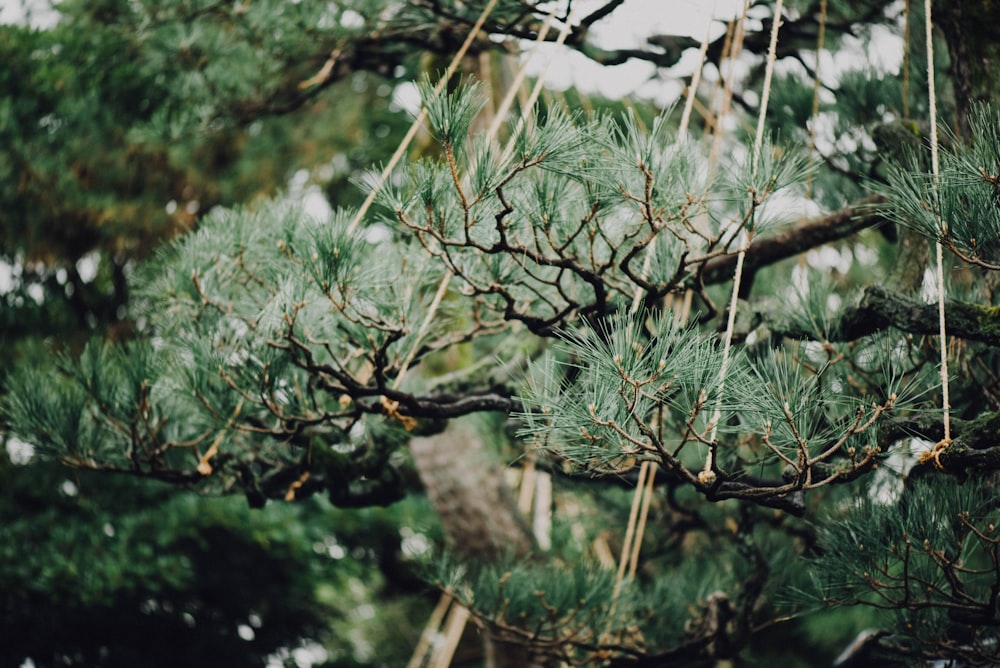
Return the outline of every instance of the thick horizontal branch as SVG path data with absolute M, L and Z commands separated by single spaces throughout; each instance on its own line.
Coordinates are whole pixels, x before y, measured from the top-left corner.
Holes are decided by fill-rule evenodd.
M 847 310 L 841 319 L 840 330 L 845 340 L 850 340 L 890 326 L 915 334 L 937 335 L 939 330 L 938 306 L 894 293 L 879 286 L 872 286 L 866 289 L 858 306 Z M 950 300 L 945 301 L 946 327 L 948 335 L 992 345 L 1000 345 L 1000 308 Z
M 857 305 L 848 307 L 841 312 L 838 322 L 829 334 L 831 341 L 851 341 L 891 327 L 913 334 L 928 335 L 938 335 L 939 328 L 937 304 L 928 303 L 890 291 L 880 286 L 869 286 L 863 293 Z M 949 336 L 996 346 L 1000 345 L 1000 307 L 985 306 L 972 303 L 947 300 L 945 304 L 946 329 Z M 768 313 L 763 315 L 772 335 L 794 338 L 815 338 L 815 333 L 788 319 L 781 313 Z
M 750 272 L 758 268 L 770 265 L 824 244 L 839 240 L 886 220 L 874 210 L 874 205 L 884 202 L 884 197 L 870 196 L 843 209 L 789 228 L 778 234 L 755 240 L 747 251 L 744 262 L 744 271 Z M 737 261 L 736 255 L 727 255 L 707 262 L 703 271 L 704 284 L 722 283 L 732 279 Z
M 436 393 L 424 395 L 415 395 L 386 388 L 383 393 L 387 398 L 399 402 L 399 413 L 411 417 L 419 418 L 444 419 L 462 416 L 477 412 L 494 411 L 508 414 L 523 410 L 520 400 L 499 392 L 470 393 L 461 395 L 455 395 L 448 393 Z M 380 404 L 365 404 L 366 412 L 378 413 L 383 412 Z
M 757 505 L 778 509 L 795 516 L 803 516 L 806 510 L 803 492 L 797 491 L 779 496 L 759 495 L 760 490 L 779 487 L 785 484 L 784 480 L 759 478 L 751 475 L 741 475 L 738 480 L 724 480 L 704 494 L 709 501 L 719 501 L 729 499 L 741 499 L 749 501 Z M 544 462 L 539 462 L 538 466 L 556 475 L 568 478 L 576 482 L 594 483 L 631 489 L 638 484 L 638 466 L 626 472 L 602 475 L 596 475 L 591 472 L 583 473 L 568 473 L 557 466 L 546 466 Z M 688 479 L 678 473 L 667 468 L 659 468 L 653 482 L 654 487 L 688 485 Z M 693 476 L 698 475 L 699 469 L 689 469 Z
M 946 472 L 965 476 L 970 470 L 993 471 L 1000 470 L 1000 411 L 993 411 L 969 420 L 951 418 L 951 444 L 940 456 L 936 463 Z M 918 437 L 933 442 L 940 441 L 944 436 L 943 425 L 938 415 L 925 415 L 919 418 L 888 418 L 886 428 L 881 438 L 882 442 L 887 444 L 904 439 Z M 934 466 L 934 461 L 930 460 L 925 465 Z

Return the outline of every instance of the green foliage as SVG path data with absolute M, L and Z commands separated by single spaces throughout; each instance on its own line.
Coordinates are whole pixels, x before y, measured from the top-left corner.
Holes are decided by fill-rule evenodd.
M 971 481 L 961 485 L 953 480 L 935 478 L 908 483 L 897 497 L 887 500 L 865 494 L 843 510 L 842 514 L 817 528 L 821 551 L 816 556 L 815 590 L 824 602 L 849 605 L 861 603 L 898 612 L 908 622 L 900 630 L 916 645 L 932 649 L 961 627 L 971 646 L 992 655 L 997 636 L 990 621 L 995 617 L 995 570 L 998 558 L 996 532 L 998 517 L 989 484 Z
M 971 119 L 971 136 L 968 142 L 958 143 L 941 151 L 938 177 L 921 169 L 913 157 L 906 165 L 896 164 L 889 170 L 889 205 L 885 211 L 894 221 L 916 230 L 926 237 L 942 243 L 967 262 L 994 269 L 1000 267 L 1000 211 L 997 206 L 998 178 L 1000 174 L 1000 158 L 997 153 L 997 112 L 980 106 Z
M 36 665 L 131 665 L 136 661 L 163 666 L 214 659 L 225 662 L 237 659 L 247 665 L 263 665 L 266 654 L 316 635 L 334 610 L 316 600 L 312 578 L 327 578 L 324 566 L 313 552 L 311 543 L 323 531 L 318 524 L 308 527 L 297 524 L 305 515 L 293 507 L 251 516 L 244 506 L 173 494 L 128 480 L 95 480 L 85 475 L 71 480 L 52 465 L 11 466 L 4 457 L 0 539 L 1 585 L 6 593 L 0 608 L 0 627 L 7 640 L 0 654 L 5 665 L 18 665 L 30 656 Z M 240 625 L 253 629 L 252 641 L 239 637 Z
M 768 110 L 768 127 L 772 132 L 787 131 L 791 129 L 797 136 L 808 137 L 807 129 L 813 114 L 813 107 L 814 89 L 811 82 L 806 80 L 802 77 L 790 73 L 774 78 Z
M 854 127 L 864 127 L 881 121 L 893 110 L 887 100 L 901 100 L 900 83 L 899 79 L 868 69 L 858 69 L 845 72 L 839 78 L 839 91 L 842 96 L 839 107 L 844 112 L 839 116 L 845 120 L 850 119 Z
M 449 150 L 458 151 L 462 149 L 464 141 L 468 137 L 471 124 L 487 102 L 485 96 L 473 86 L 465 85 L 456 86 L 454 90 L 441 95 L 436 95 L 429 78 L 425 76 L 420 82 L 418 86 L 426 110 L 429 123 L 438 141 Z
M 547 96 L 494 139 L 471 135 L 488 95 L 471 77 L 434 91 L 426 74 L 417 85 L 437 149 L 405 163 L 376 194 L 382 210 L 355 223 L 353 181 L 376 187 L 367 166 L 387 156 L 408 119 L 395 108 L 396 84 L 454 51 L 487 3 L 82 2 L 66 0 L 51 30 L 0 27 L 0 146 L 11 159 L 0 165 L 0 260 L 13 276 L 0 323 L 5 353 L 1 428 L 78 473 L 70 487 L 46 464 L 1 469 L 14 496 L 0 503 L 4 635 L 13 635 L 12 661 L 105 665 L 141 664 L 142 646 L 109 636 L 89 619 L 139 620 L 151 647 L 172 634 L 184 640 L 164 660 L 173 664 L 290 662 L 296 643 L 323 642 L 330 666 L 402 663 L 426 614 L 427 602 L 397 595 L 420 589 L 400 548 L 426 553 L 443 540 L 413 470 L 410 436 L 435 436 L 455 417 L 477 414 L 490 446 L 556 475 L 552 548 L 523 558 L 462 564 L 437 559 L 428 578 L 469 606 L 483 630 L 570 663 L 638 658 L 671 665 L 774 660 L 776 647 L 834 655 L 865 622 L 879 626 L 874 653 L 995 662 L 996 545 L 990 475 L 996 459 L 995 283 L 976 272 L 998 267 L 999 116 L 984 106 L 955 123 L 969 141 L 948 140 L 939 178 L 927 176 L 925 155 L 883 171 L 878 163 L 914 124 L 899 117 L 904 92 L 896 74 L 869 69 L 825 77 L 815 144 L 806 147 L 817 2 L 797 2 L 785 19 L 779 56 L 799 61 L 776 81 L 769 122 L 778 140 L 723 137 L 714 146 L 679 136 L 673 110 L 599 100 L 594 114 L 579 91 Z M 894 259 L 892 226 L 855 238 L 854 213 L 826 215 L 887 173 L 885 217 L 946 245 L 965 263 L 951 294 L 973 302 L 964 320 L 951 302 L 954 428 L 943 441 L 933 319 L 926 308 L 879 286 Z M 641 562 L 619 590 L 612 570 L 591 558 L 616 553 L 630 513 L 629 493 L 640 462 L 656 464 Z M 898 26 L 897 8 L 854 0 L 829 3 L 829 47 L 847 32 L 875 40 L 870 25 Z M 567 43 L 604 63 L 639 57 L 664 68 L 687 42 L 660 35 L 633 52 L 598 49 L 587 36 L 604 9 L 583 19 Z M 542 15 L 512 0 L 495 7 L 476 50 L 536 35 Z M 253 509 L 277 499 L 300 502 L 250 514 L 238 499 L 206 501 L 128 482 L 92 482 L 97 471 L 152 478 L 216 495 L 242 494 Z M 317 220 L 289 202 L 316 185 L 341 209 Z M 476 501 L 431 479 L 428 497 L 470 512 Z M 760 68 L 752 64 L 733 101 L 752 113 Z M 955 112 L 963 115 L 970 82 L 957 80 L 977 64 L 953 62 Z M 940 445 L 916 463 L 899 454 L 916 434 Z M 897 500 L 876 499 L 892 466 L 904 471 Z M 825 604 L 888 607 L 892 615 L 820 611 Z M 520 520 L 501 502 L 485 532 Z M 761 52 L 765 31 L 751 24 L 743 46 Z M 46 650 L 35 627 L 66 629 Z M 973 480 L 961 487 L 939 479 L 938 468 Z M 820 247 L 839 242 L 832 276 Z M 519 415 L 522 442 L 510 441 L 509 414 Z M 819 639 L 820 618 L 845 637 Z M 805 597 L 811 569 L 821 594 Z M 51 336 L 59 354 L 46 353 L 40 335 Z M 128 500 L 112 512 L 103 494 Z
M 5 64 L 0 80 L 0 188 L 0 261 L 12 268 L 13 290 L 4 293 L 0 335 L 4 356 L 16 357 L 19 343 L 35 335 L 53 335 L 81 347 L 87 331 L 127 336 L 132 328 L 126 311 L 127 279 L 136 261 L 149 256 L 158 244 L 198 225 L 200 217 L 216 205 L 230 205 L 280 193 L 296 170 L 311 170 L 336 199 L 357 197 L 341 191 L 348 178 L 385 152 L 370 153 L 398 138 L 406 115 L 389 109 L 394 84 L 360 71 L 352 80 L 327 82 L 334 94 L 318 100 L 319 87 L 299 88 L 299 83 L 310 79 L 330 52 L 332 42 L 365 33 L 351 18 L 373 16 L 382 9 L 377 1 L 325 6 L 271 2 L 225 6 L 214 3 L 61 2 L 58 23 L 45 31 L 10 25 L 0 26 L 0 58 Z M 397 53 L 399 71 L 406 72 L 416 57 Z M 331 170 L 330 155 L 342 151 L 343 160 Z
M 98 476 L 39 461 L 15 465 L 4 455 L 0 460 L 0 583 L 6 595 L 0 605 L 0 630 L 7 640 L 0 652 L 0 664 L 19 665 L 30 656 L 35 665 L 169 666 L 213 660 L 222 664 L 267 665 L 270 656 L 294 649 L 304 642 L 314 649 L 321 643 L 332 665 L 376 666 L 405 661 L 429 610 L 428 602 L 412 595 L 424 592 L 400 552 L 404 540 L 438 541 L 440 529 L 428 520 L 428 505 L 416 498 L 391 510 L 371 509 L 342 514 L 320 499 L 253 511 L 240 499 L 203 498 L 125 477 Z M 366 624 L 357 617 L 357 610 L 376 601 L 398 619 L 390 635 L 375 619 Z
M 255 460 L 291 463 L 312 450 L 311 440 L 282 425 L 327 423 L 321 440 L 355 456 L 339 461 L 338 470 L 327 470 L 331 484 L 366 476 L 378 479 L 391 447 L 374 457 L 365 437 L 347 436 L 352 414 L 341 405 L 339 392 L 313 392 L 308 374 L 322 368 L 336 375 L 351 358 L 376 362 L 392 345 L 393 361 L 396 365 L 413 345 L 405 323 L 419 322 L 430 298 L 428 286 L 436 274 L 429 268 L 420 284 L 411 272 L 401 281 L 399 269 L 418 270 L 423 261 L 402 249 L 385 246 L 376 254 L 360 232 L 346 233 L 347 212 L 323 224 L 282 203 L 251 210 L 215 212 L 196 232 L 160 255 L 161 271 L 137 289 L 139 312 L 158 339 L 119 346 L 96 342 L 88 345 L 78 362 L 67 360 L 62 364 L 65 376 L 24 366 L 9 379 L 6 403 L 11 426 L 20 433 L 36 433 L 35 445 L 76 465 L 103 466 L 117 470 L 143 470 L 205 484 L 219 491 L 241 486 L 255 492 L 260 482 Z M 331 417 L 346 416 L 339 431 Z
M 914 398 L 909 390 L 915 375 L 897 338 L 877 337 L 840 352 L 829 343 L 802 357 L 772 350 L 753 358 L 736 354 L 722 375 L 723 355 L 716 341 L 681 325 L 670 314 L 648 318 L 620 315 L 609 320 L 603 328 L 569 336 L 530 369 L 522 400 L 525 406 L 523 436 L 582 470 L 596 472 L 628 470 L 636 459 L 652 459 L 677 472 L 702 461 L 716 420 L 720 432 L 748 447 L 743 451 L 728 448 L 720 454 L 723 469 L 764 476 L 772 474 L 808 487 L 823 485 L 869 464 L 879 450 L 877 422 L 885 412 L 904 409 Z M 850 390 L 860 373 L 879 391 L 877 400 Z M 781 487 L 772 493 L 785 494 L 790 488 Z
M 649 416 L 656 412 L 660 419 L 666 419 L 658 409 L 669 407 L 681 420 L 698 418 L 703 428 L 706 418 L 704 409 L 718 401 L 721 354 L 716 342 L 680 325 L 671 315 L 653 316 L 648 338 L 644 330 L 644 318 L 621 314 L 601 329 L 569 336 L 539 363 L 531 367 L 523 399 L 527 410 L 521 416 L 525 424 L 522 434 L 540 446 L 551 449 L 585 469 L 614 470 L 623 465 L 631 465 L 630 459 L 652 457 L 656 451 L 650 442 Z M 736 377 L 742 367 L 737 361 L 732 367 Z
M 612 572 L 596 565 L 576 564 L 572 569 L 556 563 L 533 565 L 515 561 L 452 568 L 446 560 L 438 563 L 439 574 L 435 576 L 444 590 L 471 609 L 488 611 L 488 622 L 513 641 L 530 639 L 529 634 L 521 631 L 531 629 L 539 639 L 571 638 L 571 644 L 588 645 L 598 640 L 597 635 L 603 631 L 619 632 L 620 625 L 631 617 L 629 609 L 617 616 L 611 603 L 615 586 Z

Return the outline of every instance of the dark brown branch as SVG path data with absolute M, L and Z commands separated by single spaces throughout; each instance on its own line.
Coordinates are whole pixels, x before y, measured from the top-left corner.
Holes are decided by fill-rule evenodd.
M 889 325 L 916 334 L 936 335 L 939 329 L 938 316 L 938 306 L 891 292 L 878 285 L 867 288 L 859 305 L 842 316 L 840 329 L 843 337 L 853 339 Z M 947 300 L 945 304 L 947 331 L 949 335 L 972 341 L 979 341 L 993 346 L 1000 345 L 1000 309 L 971 303 Z
M 952 418 L 951 423 L 952 442 L 939 458 L 939 463 L 945 472 L 964 475 L 970 470 L 1000 471 L 1000 411 L 983 414 L 973 419 L 965 420 Z M 882 443 L 887 444 L 907 438 L 919 437 L 932 442 L 940 441 L 944 436 L 943 425 L 936 414 L 913 418 L 889 417 L 885 424 L 886 430 L 881 438 Z M 933 466 L 933 462 L 927 462 L 926 466 Z
M 667 68 L 677 64 L 686 50 L 699 48 L 700 42 L 687 36 L 665 35 L 653 35 L 647 40 L 651 48 L 617 49 L 602 49 L 586 41 L 591 21 L 589 16 L 571 33 L 566 43 L 599 64 L 614 65 L 623 63 L 633 58 L 650 62 L 660 67 Z M 778 42 L 776 55 L 777 59 L 792 58 L 808 66 L 802 57 L 802 52 L 815 49 L 818 31 L 817 17 L 808 14 L 796 19 L 785 15 L 782 21 L 781 31 L 782 39 Z M 892 21 L 885 14 L 884 5 L 875 4 L 862 15 L 841 21 L 827 21 L 825 29 L 828 35 L 845 34 L 854 34 L 858 25 Z M 748 32 L 744 38 L 744 50 L 763 56 L 768 49 L 772 18 L 768 17 L 758 31 Z M 718 64 L 723 55 L 726 42 L 724 33 L 708 45 L 707 61 Z M 615 3 L 610 3 L 594 14 L 599 13 Z
M 493 411 L 507 413 L 523 410 L 519 400 L 498 392 L 468 393 L 458 396 L 445 393 L 437 393 L 418 396 L 385 388 L 384 395 L 389 398 L 400 403 L 399 413 L 412 417 L 433 418 L 442 419 L 456 417 L 476 412 Z M 372 412 L 381 412 L 377 405 Z
M 783 510 L 791 515 L 800 517 L 804 515 L 806 510 L 803 492 L 796 491 L 783 496 L 761 496 L 760 491 L 764 489 L 775 488 L 785 485 L 784 480 L 760 478 L 750 475 L 741 475 L 739 480 L 724 480 L 704 493 L 708 501 L 719 501 L 727 499 L 741 499 L 750 501 L 756 505 Z M 614 474 L 596 475 L 590 472 L 584 473 L 568 473 L 557 466 L 549 466 L 540 461 L 537 465 L 555 475 L 568 478 L 576 482 L 583 482 L 621 487 L 630 489 L 636 486 L 638 478 L 638 468 L 634 468 L 626 472 Z M 653 483 L 655 487 L 687 485 L 688 480 L 675 471 L 665 467 L 660 469 Z M 690 469 L 692 476 L 696 476 L 700 469 Z M 753 491 L 757 493 L 751 497 L 749 493 Z
M 609 0 L 605 5 L 592 12 L 580 21 L 580 25 L 585 28 L 590 26 L 606 17 L 612 13 L 623 4 L 625 0 Z
M 840 314 L 838 325 L 829 334 L 831 341 L 851 341 L 891 327 L 914 334 L 937 336 L 939 329 L 937 304 L 925 302 L 890 291 L 877 285 L 866 288 L 858 304 L 847 308 Z M 985 343 L 992 346 L 1000 346 L 1000 308 L 952 300 L 946 300 L 945 305 L 947 334 L 953 337 Z M 796 338 L 815 338 L 814 333 L 797 324 L 787 320 L 779 312 L 763 315 L 772 335 Z
M 744 263 L 744 271 L 751 271 L 799 254 L 805 251 L 849 236 L 863 229 L 874 226 L 885 219 L 871 207 L 885 200 L 879 196 L 870 196 L 852 205 L 819 218 L 810 220 L 787 229 L 781 233 L 756 239 L 747 252 Z M 703 272 L 704 284 L 715 284 L 731 280 L 737 261 L 736 255 L 727 255 L 707 262 Z

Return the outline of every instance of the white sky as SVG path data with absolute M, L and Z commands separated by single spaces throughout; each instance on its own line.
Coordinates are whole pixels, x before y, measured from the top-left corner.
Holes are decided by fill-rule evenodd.
M 631 48 L 644 44 L 648 36 L 662 34 L 689 36 L 700 43 L 710 29 L 713 40 L 725 32 L 725 22 L 741 13 L 743 0 L 626 0 L 620 7 L 592 27 L 591 35 L 597 45 L 606 49 Z M 697 53 L 692 49 L 675 68 L 678 75 L 663 74 L 658 78 L 654 65 L 633 59 L 615 67 L 603 67 L 574 51 L 556 49 L 551 43 L 542 46 L 529 71 L 534 76 L 545 70 L 547 83 L 558 88 L 575 86 L 585 91 L 598 93 L 610 99 L 619 99 L 628 95 L 652 99 L 664 106 L 678 97 L 683 90 L 677 75 L 689 76 L 697 65 Z M 867 51 L 860 41 L 846 38 L 836 61 L 829 52 L 824 52 L 820 64 L 821 75 L 835 81 L 840 72 L 867 64 L 881 71 L 896 71 L 902 58 L 902 40 L 884 28 L 875 28 L 871 45 Z M 604 4 L 607 0 L 587 0 L 575 3 L 578 8 L 576 18 L 582 17 Z
M 712 11 L 714 3 L 717 7 L 716 15 L 732 16 L 740 7 L 740 0 L 702 0 L 627 0 L 622 7 L 617 8 L 611 18 L 602 22 L 602 26 L 611 26 L 615 34 L 608 43 L 601 43 L 608 48 L 634 43 L 635 37 L 653 33 L 687 34 L 700 39 L 703 35 L 705 19 Z M 45 26 L 54 13 L 49 8 L 51 0 L 0 0 L 0 23 L 22 23 L 30 13 L 33 25 Z M 578 7 L 576 17 L 584 16 L 604 4 L 604 0 L 588 0 L 575 3 Z
M 48 27 L 57 15 L 51 10 L 49 0 L 0 0 L 0 23 L 24 24 L 27 18 L 29 23 L 36 27 Z
M 743 0 L 626 0 L 620 7 L 592 27 L 591 36 L 600 47 L 608 49 L 627 48 L 644 44 L 647 37 L 659 34 L 685 35 L 699 41 L 703 39 L 711 24 L 712 38 L 725 31 L 722 22 L 711 23 L 712 16 L 723 21 L 738 15 L 743 5 Z M 576 52 L 547 44 L 541 46 L 529 70 L 534 77 L 545 69 L 547 82 L 558 88 L 573 86 L 614 99 L 630 95 L 653 99 L 666 105 L 681 93 L 681 84 L 676 78 L 658 77 L 653 65 L 635 60 L 610 68 L 602 67 Z M 854 67 L 865 59 L 883 70 L 895 69 L 901 58 L 901 40 L 884 31 L 874 39 L 874 48 L 866 54 L 859 48 L 856 59 L 839 59 L 835 64 L 830 54 L 820 68 L 833 74 L 847 66 Z M 28 21 L 39 28 L 49 25 L 57 15 L 49 8 L 54 0 L 0 0 L 0 23 L 21 23 Z M 576 0 L 574 19 L 583 17 L 604 5 L 607 0 Z M 677 68 L 687 74 L 695 65 L 696 59 L 692 51 Z
M 684 35 L 700 41 L 705 38 L 713 16 L 727 20 L 742 10 L 742 0 L 626 0 L 622 5 L 591 28 L 591 36 L 597 45 L 606 49 L 633 48 L 644 44 L 648 36 L 661 34 Z M 665 103 L 677 97 L 682 90 L 679 81 L 653 80 L 657 69 L 651 64 L 633 59 L 623 64 L 609 68 L 601 66 L 575 51 L 561 50 L 550 44 L 540 47 L 536 64 L 529 69 L 534 76 L 546 68 L 546 79 L 557 87 L 575 86 L 614 99 L 635 95 L 652 98 Z M 607 0 L 587 0 L 575 3 L 575 18 L 583 17 L 605 4 Z M 711 27 L 713 38 L 725 31 L 724 24 L 718 23 Z

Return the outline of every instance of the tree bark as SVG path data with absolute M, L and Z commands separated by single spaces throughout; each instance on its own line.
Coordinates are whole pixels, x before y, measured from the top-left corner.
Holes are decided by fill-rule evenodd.
M 517 508 L 516 501 L 502 474 L 503 468 L 487 450 L 473 427 L 460 420 L 453 420 L 444 432 L 435 436 L 412 438 L 410 448 L 414 462 L 427 493 L 443 524 L 447 544 L 454 554 L 464 561 L 492 561 L 504 556 L 524 556 L 534 547 L 535 542 L 529 526 Z M 485 652 L 487 663 L 496 668 L 532 668 L 546 665 L 532 659 L 527 648 L 498 642 L 483 627 L 485 643 L 479 648 Z
M 486 450 L 473 428 L 460 420 L 455 420 L 438 436 L 412 438 L 410 448 L 416 467 L 429 497 L 443 524 L 447 543 L 457 556 L 467 559 L 495 559 L 508 551 L 522 557 L 533 547 L 534 541 L 527 523 L 516 508 L 516 502 L 502 475 L 502 467 Z
M 830 341 L 851 341 L 891 327 L 914 334 L 938 335 L 938 307 L 936 303 L 928 303 L 873 285 L 866 289 L 858 303 L 841 311 L 838 321 L 829 334 Z M 950 336 L 983 343 L 993 346 L 1000 346 L 1000 308 L 948 299 L 945 303 L 947 329 Z M 782 304 L 768 312 L 760 313 L 772 335 L 806 339 L 816 339 L 815 333 L 788 319 Z

